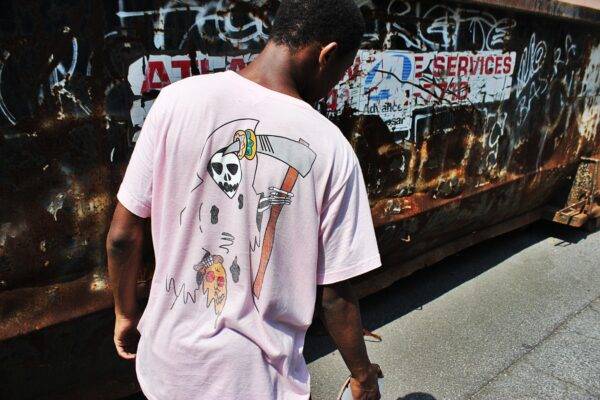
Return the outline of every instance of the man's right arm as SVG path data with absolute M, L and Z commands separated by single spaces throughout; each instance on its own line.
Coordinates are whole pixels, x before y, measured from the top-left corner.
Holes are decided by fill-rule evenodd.
M 318 286 L 317 301 L 317 310 L 322 321 L 342 356 L 351 374 L 350 386 L 354 399 L 365 400 L 380 400 L 380 395 L 377 381 L 382 375 L 379 366 L 370 362 L 363 337 L 363 329 L 358 302 L 350 283 L 346 280 L 328 285 Z
M 117 203 L 107 238 L 106 244 L 109 276 L 115 303 L 115 329 L 114 336 L 115 346 L 119 355 L 125 359 L 133 359 L 136 353 L 138 337 L 137 326 L 140 315 L 137 304 L 136 297 L 137 280 L 138 272 L 142 267 L 142 251 L 144 232 L 144 219 L 137 216 L 124 207 L 121 203 Z

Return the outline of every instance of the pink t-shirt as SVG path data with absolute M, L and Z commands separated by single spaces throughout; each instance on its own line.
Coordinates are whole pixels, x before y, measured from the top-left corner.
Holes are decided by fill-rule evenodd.
M 338 128 L 302 100 L 262 87 L 233 71 L 186 78 L 163 89 L 148 113 L 117 198 L 132 213 L 151 220 L 156 265 L 148 303 L 138 327 L 141 335 L 135 366 L 141 387 L 149 399 L 309 399 L 310 377 L 303 355 L 305 334 L 313 316 L 317 285 L 345 280 L 381 266 L 364 181 L 356 155 Z

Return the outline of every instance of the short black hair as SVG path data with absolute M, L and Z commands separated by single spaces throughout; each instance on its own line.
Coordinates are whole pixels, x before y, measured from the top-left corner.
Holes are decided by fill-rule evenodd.
M 358 49 L 365 30 L 365 23 L 361 11 L 353 0 L 282 0 L 275 16 L 274 22 L 270 32 L 270 37 L 273 42 L 287 46 L 293 50 L 315 43 L 324 45 L 331 42 L 337 42 L 341 53 Z

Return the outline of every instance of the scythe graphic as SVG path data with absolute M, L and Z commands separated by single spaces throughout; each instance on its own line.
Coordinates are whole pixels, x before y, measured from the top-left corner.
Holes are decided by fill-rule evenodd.
M 254 131 L 248 130 L 236 132 L 233 143 L 223 150 L 223 154 L 232 153 L 237 153 L 238 157 L 252 159 L 257 153 L 267 155 L 277 159 L 289 166 L 279 190 L 285 192 L 291 192 L 295 186 L 298 176 L 306 177 L 310 171 L 316 158 L 315 152 L 309 148 L 308 143 L 302 140 L 295 141 L 286 137 L 270 135 L 255 135 Z M 284 204 L 274 204 L 271 208 L 268 222 L 265 230 L 261 252 L 259 268 L 253 283 L 253 294 L 258 300 L 262 289 L 266 271 L 272 251 L 275 237 L 276 225 Z

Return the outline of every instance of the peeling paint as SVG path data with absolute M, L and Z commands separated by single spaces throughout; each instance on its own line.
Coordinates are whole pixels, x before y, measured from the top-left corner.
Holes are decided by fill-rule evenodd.
M 57 215 L 58 211 L 62 209 L 64 204 L 64 201 L 66 196 L 64 193 L 60 193 L 55 196 L 55 197 L 46 208 L 48 212 L 52 215 L 55 221 L 58 221 Z

